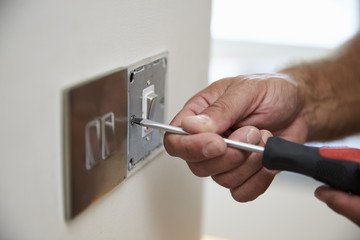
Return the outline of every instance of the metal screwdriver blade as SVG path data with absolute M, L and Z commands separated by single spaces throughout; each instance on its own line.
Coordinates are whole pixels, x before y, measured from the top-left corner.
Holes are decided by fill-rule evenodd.
M 182 128 L 169 125 L 142 118 L 135 118 L 131 120 L 131 123 L 137 124 L 146 127 L 162 130 L 173 133 L 178 134 L 185 135 L 189 135 L 191 134 L 187 132 L 182 129 Z M 264 147 L 232 140 L 225 138 L 224 139 L 224 140 L 228 147 L 236 148 L 237 149 L 260 153 L 262 154 L 264 150 Z

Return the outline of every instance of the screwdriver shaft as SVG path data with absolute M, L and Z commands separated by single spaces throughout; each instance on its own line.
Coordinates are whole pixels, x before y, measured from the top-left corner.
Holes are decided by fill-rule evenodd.
M 131 122 L 142 126 L 151 128 L 158 129 L 177 134 L 186 135 L 190 135 L 190 134 L 182 129 L 182 128 L 169 125 L 161 123 L 146 119 L 138 118 L 134 118 Z M 262 154 L 264 151 L 264 147 L 232 140 L 225 138 L 224 139 L 224 140 L 228 147 L 236 148 L 237 149 L 260 153 Z

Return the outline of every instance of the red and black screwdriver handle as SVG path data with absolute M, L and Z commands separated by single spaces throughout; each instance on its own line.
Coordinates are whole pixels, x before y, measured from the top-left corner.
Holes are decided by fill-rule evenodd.
M 323 148 L 305 146 L 301 144 L 290 142 L 278 137 L 270 137 L 266 143 L 263 155 L 263 166 L 272 170 L 282 170 L 294 172 L 309 176 L 326 184 L 336 189 L 360 195 L 360 149 L 348 148 Z

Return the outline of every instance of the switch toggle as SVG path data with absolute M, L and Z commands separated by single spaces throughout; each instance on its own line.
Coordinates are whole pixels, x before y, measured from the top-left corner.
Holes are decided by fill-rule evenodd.
M 153 115 L 154 116 L 158 98 L 158 96 L 155 92 L 155 88 L 154 85 L 152 85 L 148 87 L 144 89 L 143 88 L 142 97 L 142 118 L 147 119 L 153 119 Z M 144 137 L 149 134 L 152 130 L 152 129 L 145 127 L 143 127 L 142 130 L 142 137 Z
M 100 128 L 100 122 L 98 119 L 91 121 L 86 125 L 85 130 L 85 149 L 86 147 L 85 156 L 85 165 L 87 170 L 89 170 L 93 168 L 96 164 L 102 160 L 101 134 L 100 133 L 101 129 Z
M 111 112 L 106 114 L 101 118 L 102 126 L 102 157 L 104 160 L 110 156 L 116 149 L 115 134 L 115 123 L 114 114 L 115 113 Z
M 147 101 L 147 107 L 146 111 L 147 119 L 151 119 L 153 118 L 156 107 L 155 107 L 158 95 L 153 92 L 149 94 L 146 99 Z
M 85 154 L 86 152 L 85 161 L 86 170 L 90 170 L 102 160 L 109 158 L 112 153 L 116 151 L 115 130 L 115 118 L 113 112 L 109 112 L 101 117 L 91 121 L 86 124 L 85 131 Z

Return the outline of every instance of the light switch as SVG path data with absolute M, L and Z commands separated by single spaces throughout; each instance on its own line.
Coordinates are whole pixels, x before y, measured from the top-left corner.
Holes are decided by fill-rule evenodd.
M 86 124 L 85 131 L 85 144 L 86 152 L 85 161 L 86 169 L 90 170 L 91 169 L 99 162 L 102 160 L 102 144 L 100 130 L 101 130 L 100 125 L 100 121 L 98 120 L 93 120 Z
M 148 94 L 146 98 L 147 103 L 146 108 L 146 118 L 148 119 L 152 119 L 154 118 L 154 114 L 157 107 L 156 105 L 158 97 L 158 96 L 155 92 L 151 92 L 153 93 Z
M 106 73 L 65 90 L 64 95 L 64 165 L 66 218 L 70 219 L 84 210 L 101 197 L 113 189 L 125 179 L 163 150 L 162 144 L 163 132 L 131 125 L 131 117 L 138 117 L 147 118 L 164 123 L 165 89 L 165 83 L 167 68 L 167 54 L 165 53 L 157 56 L 145 59 L 133 65 Z
M 88 207 L 94 202 L 121 183 L 127 177 L 128 155 L 127 149 L 128 121 L 128 100 L 127 95 L 128 75 L 127 68 L 120 68 L 87 81 L 65 90 L 64 95 L 64 150 L 65 162 L 64 166 L 65 184 L 66 219 L 72 218 Z
M 145 119 L 153 119 L 156 107 L 156 101 L 158 96 L 155 92 L 155 88 L 154 85 L 152 85 L 148 87 L 144 89 L 143 88 L 142 97 L 142 115 L 141 117 Z M 152 131 L 153 130 L 146 127 L 142 127 L 142 137 L 144 137 Z M 148 84 L 150 83 L 150 79 L 147 83 Z
M 86 150 L 85 163 L 86 169 L 91 170 L 95 166 L 102 160 L 107 159 L 116 149 L 114 113 L 110 112 L 101 117 L 101 119 L 97 119 L 89 122 L 85 128 L 85 152 Z
M 152 58 L 146 59 L 129 67 L 128 71 L 129 73 L 129 117 L 139 117 L 160 122 L 164 122 L 165 92 L 165 84 L 167 73 L 167 53 Z M 154 129 L 137 126 L 129 124 L 129 139 L 128 174 L 132 174 L 134 169 L 138 169 L 147 162 L 162 149 L 162 140 L 164 133 Z
M 115 113 L 111 112 L 106 114 L 101 118 L 102 128 L 102 156 L 103 160 L 106 160 L 116 149 L 115 128 L 115 121 L 114 114 Z

